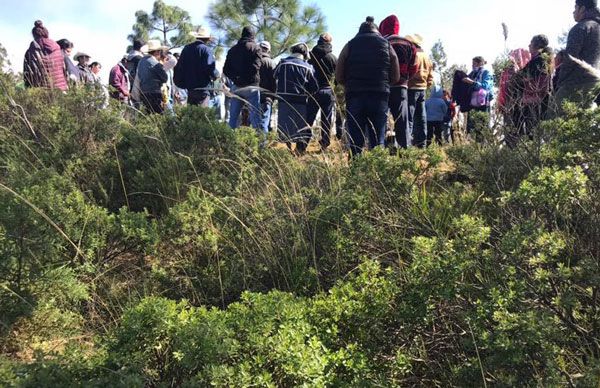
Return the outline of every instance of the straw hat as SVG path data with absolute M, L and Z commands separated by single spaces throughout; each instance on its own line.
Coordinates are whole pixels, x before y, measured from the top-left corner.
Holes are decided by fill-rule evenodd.
M 84 57 L 92 58 L 91 57 L 89 54 L 82 52 L 77 52 L 74 57 L 75 60 L 79 60 L 79 58 Z
M 162 51 L 170 49 L 168 48 L 170 47 L 163 46 L 160 40 L 149 40 L 146 45 L 142 47 L 140 51 L 144 53 L 149 53 L 155 51 Z
M 194 37 L 196 39 L 211 39 L 212 37 L 210 33 L 207 29 L 203 27 L 199 27 L 199 28 L 191 32 L 190 31 L 190 35 Z
M 404 38 L 407 40 L 420 47 L 422 47 L 424 41 L 422 36 L 418 34 L 413 34 L 415 35 L 408 35 Z

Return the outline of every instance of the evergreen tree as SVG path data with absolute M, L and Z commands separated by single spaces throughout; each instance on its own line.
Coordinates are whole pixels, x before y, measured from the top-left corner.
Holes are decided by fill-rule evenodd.
M 287 50 L 291 45 L 300 41 L 306 42 L 310 45 L 315 42 L 319 35 L 326 31 L 325 17 L 317 6 L 303 6 L 300 0 L 219 0 L 211 6 L 207 17 L 211 26 L 219 36 L 221 44 L 230 47 L 236 43 L 244 26 L 252 26 L 257 32 L 257 39 L 271 42 L 273 55 L 278 56 Z
M 431 50 L 431 59 L 436 68 L 436 72 L 440 75 L 440 77 L 442 84 L 441 86 L 444 88 L 448 87 L 444 80 L 444 72 L 447 66 L 447 56 L 441 40 L 438 40 L 433 46 Z
M 193 40 L 190 35 L 193 27 L 189 13 L 179 7 L 167 5 L 163 0 L 155 0 L 152 12 L 149 14 L 141 9 L 135 13 L 136 21 L 132 28 L 134 32 L 127 38 L 133 42 L 136 38 L 146 42 L 153 37 L 156 32 L 160 35 L 155 39 L 160 39 L 165 46 L 178 47 L 186 44 Z
M 10 62 L 8 59 L 8 54 L 6 50 L 2 44 L 0 42 L 0 72 L 3 71 L 4 67 L 6 66 L 10 66 Z

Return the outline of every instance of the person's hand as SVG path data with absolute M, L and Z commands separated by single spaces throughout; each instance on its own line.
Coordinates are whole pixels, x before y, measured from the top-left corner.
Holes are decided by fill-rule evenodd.
M 467 77 L 466 77 L 462 79 L 463 82 L 469 84 L 474 84 L 474 81 Z
M 127 91 L 126 91 L 122 94 L 126 97 L 129 97 L 130 95 L 131 94 Z

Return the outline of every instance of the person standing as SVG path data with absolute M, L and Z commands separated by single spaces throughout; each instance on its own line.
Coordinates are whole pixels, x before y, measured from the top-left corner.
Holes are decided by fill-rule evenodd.
M 152 113 L 163 114 L 165 106 L 163 100 L 163 86 L 168 80 L 168 75 L 164 68 L 162 63 L 166 58 L 165 52 L 168 48 L 162 45 L 159 40 L 150 40 L 147 45 L 148 55 L 141 59 L 138 65 L 134 89 L 139 95 L 139 101 Z
M 216 68 L 215 59 L 211 49 L 206 44 L 212 39 L 210 34 L 205 28 L 200 28 L 190 34 L 197 40 L 185 46 L 174 69 L 174 74 L 173 79 L 176 86 L 182 89 L 187 89 L 188 93 L 187 101 L 189 105 L 196 105 L 206 107 L 209 105 L 210 94 L 209 85 L 220 76 Z
M 66 75 L 69 81 L 71 81 L 75 83 L 79 81 L 79 71 L 77 67 L 73 62 L 70 57 L 74 46 L 72 42 L 67 39 L 62 39 L 56 42 L 60 46 L 64 56 Z
M 78 62 L 77 66 L 79 74 L 79 82 L 84 85 L 90 85 L 94 84 L 95 80 L 94 76 L 90 69 L 89 65 L 91 56 L 83 52 L 79 52 L 75 55 L 74 59 Z
M 487 63 L 483 57 L 479 56 L 472 59 L 472 70 L 470 74 L 463 79 L 463 83 L 471 86 L 471 109 L 467 118 L 467 133 L 470 134 L 477 128 L 474 128 L 473 112 L 482 112 L 486 114 L 486 121 L 489 121 L 489 115 L 491 108 L 491 102 L 493 99 L 493 93 L 494 81 L 493 76 L 490 71 L 484 67 Z M 482 141 L 481 135 L 478 131 L 475 135 L 477 141 Z
M 137 68 L 141 59 L 145 56 L 142 52 L 148 47 L 144 47 L 144 43 L 140 40 L 137 39 L 133 41 L 132 49 L 129 53 L 127 59 L 127 68 L 130 74 L 131 80 L 134 80 L 137 74 Z M 131 86 L 133 88 L 133 82 Z
M 410 79 L 408 83 L 409 128 L 413 138 L 413 143 L 416 147 L 423 148 L 426 144 L 427 136 L 427 113 L 425 105 L 426 90 L 433 85 L 433 65 L 427 54 L 422 49 L 423 39 L 420 35 L 417 34 L 408 36 L 405 38 L 415 45 L 417 50 L 416 56 L 418 70 Z
M 275 77 L 277 81 L 277 94 L 279 98 L 278 127 L 282 139 L 291 150 L 292 143 L 296 143 L 296 153 L 301 155 L 305 152 L 311 137 L 311 129 L 307 119 L 307 111 L 308 97 L 319 89 L 313 67 L 307 62 L 310 57 L 308 46 L 304 43 L 299 43 L 291 47 L 291 55 L 280 62 L 275 70 Z
M 277 89 L 275 77 L 275 70 L 276 66 L 274 61 L 271 57 L 271 45 L 269 41 L 264 41 L 259 44 L 261 51 L 260 84 L 261 92 L 260 92 L 261 118 L 261 129 L 265 134 L 269 132 L 271 125 L 271 120 L 273 105 L 273 103 Z
M 600 70 L 600 11 L 596 0 L 576 0 L 573 16 L 577 23 L 570 31 L 568 35 L 567 44 L 557 84 L 556 101 L 560 111 L 563 101 L 568 100 L 587 106 L 591 106 L 598 93 L 598 78 L 593 69 Z
M 123 103 L 128 103 L 129 99 L 130 91 L 130 85 L 131 81 L 129 73 L 127 69 L 127 55 L 122 58 L 122 59 L 119 63 L 114 66 L 110 71 L 109 77 L 110 97 L 119 101 Z
M 346 99 L 347 125 L 350 153 L 354 156 L 360 154 L 363 150 L 366 138 L 368 138 L 370 148 L 384 145 L 390 89 L 390 85 L 396 84 L 400 79 L 398 60 L 395 52 L 388 41 L 381 36 L 373 17 L 367 17 L 366 21 L 362 23 L 355 38 L 348 42 L 340 54 L 336 71 L 336 81 L 345 87 Z
M 400 30 L 400 22 L 396 15 L 392 15 L 382 21 L 379 28 L 380 33 L 389 41 L 395 52 L 398 58 L 400 75 L 400 80 L 395 84 L 391 86 L 389 102 L 389 108 L 394 120 L 394 125 L 395 139 L 398 145 L 402 148 L 408 148 L 411 144 L 412 135 L 409 123 L 408 88 L 408 82 L 418 70 L 417 55 L 417 49 L 415 45 L 406 39 L 399 36 Z
M 443 137 L 444 128 L 444 122 L 448 113 L 449 107 L 447 103 L 444 99 L 444 94 L 443 89 L 439 86 L 434 86 L 431 96 L 426 102 L 425 106 L 427 114 L 427 126 L 428 130 L 427 135 L 427 146 L 431 146 L 434 136 L 435 136 L 436 143 L 441 146 Z
M 68 85 L 65 73 L 65 64 L 64 55 L 60 47 L 56 42 L 49 38 L 49 33 L 42 21 L 37 20 L 34 24 L 32 31 L 33 40 L 25 54 L 23 72 L 24 81 L 26 87 L 39 87 L 59 90 L 64 91 L 68 90 Z
M 332 43 L 332 36 L 327 33 L 320 35 L 317 45 L 312 49 L 309 63 L 314 67 L 319 89 L 316 93 L 309 97 L 308 105 L 307 118 L 309 125 L 314 125 L 319 109 L 321 112 L 321 134 L 320 145 L 322 150 L 326 150 L 331 145 L 331 130 L 335 108 L 335 96 L 333 88 L 334 81 L 337 64 L 337 57 L 333 54 Z
M 245 103 L 248 105 L 251 125 L 256 129 L 261 129 L 260 91 L 259 89 L 260 77 L 259 73 L 262 61 L 262 57 L 261 50 L 255 41 L 255 33 L 252 27 L 244 27 L 241 38 L 236 45 L 231 48 L 228 52 L 224 66 L 223 72 L 233 83 L 231 91 L 234 95 L 231 100 L 230 105 L 230 116 L 229 123 L 230 127 L 234 129 L 238 127 L 239 117 Z

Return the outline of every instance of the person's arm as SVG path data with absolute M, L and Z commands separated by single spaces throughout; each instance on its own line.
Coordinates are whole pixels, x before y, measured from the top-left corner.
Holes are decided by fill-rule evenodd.
M 388 43 L 389 48 L 390 62 L 390 75 L 389 80 L 391 85 L 393 85 L 397 84 L 400 80 L 400 73 L 399 60 L 396 53 L 392 46 Z
M 348 60 L 349 52 L 349 47 L 347 44 L 343 49 L 338 59 L 336 70 L 336 82 L 341 85 L 345 85 L 346 69 L 345 69 L 347 58 Z
M 162 63 L 158 63 L 153 69 L 155 74 L 160 81 L 162 82 L 160 83 L 166 83 L 168 80 L 168 75 L 164 68 L 164 67 Z
M 580 26 L 576 26 L 571 29 L 568 35 L 566 50 L 565 55 L 580 59 L 584 40 L 585 38 L 585 32 Z M 565 60 L 561 66 L 561 69 L 558 81 L 559 86 L 565 78 L 572 72 L 575 66 L 574 62 L 570 60 Z
M 319 88 L 318 82 L 316 78 L 314 68 L 313 68 L 309 70 L 308 69 L 307 82 L 307 91 L 309 94 L 313 94 L 317 92 Z
M 429 71 L 427 79 L 427 86 L 428 88 L 432 86 L 434 81 L 434 79 L 433 74 L 434 76 L 433 66 L 430 60 L 428 58 L 427 60 L 427 64 Z

